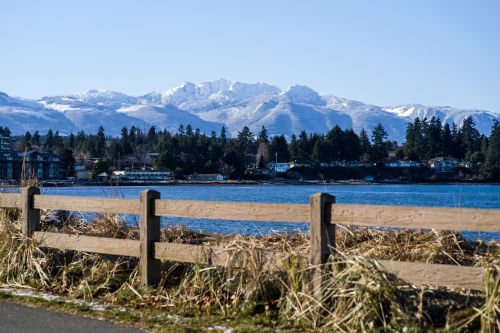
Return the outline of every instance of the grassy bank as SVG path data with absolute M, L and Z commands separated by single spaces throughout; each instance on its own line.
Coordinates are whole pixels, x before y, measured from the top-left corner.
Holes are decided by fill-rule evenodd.
M 500 280 L 500 243 L 469 243 L 455 233 L 427 231 L 379 231 L 360 228 L 339 230 L 337 237 L 338 254 L 327 264 L 323 273 L 325 282 L 322 300 L 314 297 L 310 287 L 310 278 L 313 267 L 308 267 L 297 258 L 309 252 L 309 236 L 300 233 L 271 235 L 262 237 L 225 236 L 196 233 L 182 227 L 162 229 L 162 241 L 197 244 L 208 244 L 230 249 L 232 253 L 249 253 L 247 269 L 240 269 L 235 261 L 226 268 L 168 262 L 163 262 L 163 277 L 158 289 L 145 289 L 140 287 L 136 259 L 40 248 L 35 242 L 20 235 L 19 211 L 8 209 L 0 211 L 0 282 L 8 285 L 25 286 L 69 298 L 98 302 L 111 305 L 110 310 L 102 313 L 104 317 L 161 331 L 194 331 L 216 327 L 231 327 L 238 331 L 310 331 L 369 332 L 375 331 L 414 332 L 433 330 L 467 332 L 500 330 L 500 296 L 498 292 Z M 387 259 L 484 267 L 488 270 L 485 293 L 408 285 L 385 273 L 379 265 L 368 258 Z M 103 216 L 89 222 L 69 216 L 56 216 L 47 211 L 42 218 L 42 230 L 135 239 L 139 238 L 137 229 L 126 225 L 117 215 Z M 255 249 L 281 251 L 287 259 L 280 263 L 281 270 L 267 270 L 262 258 L 252 255 Z M 113 307 L 125 307 L 127 311 L 117 310 Z

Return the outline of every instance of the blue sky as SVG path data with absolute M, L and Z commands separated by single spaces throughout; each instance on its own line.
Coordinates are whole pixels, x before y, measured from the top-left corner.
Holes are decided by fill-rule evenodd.
M 268 0 L 228 1 L 147 1 L 0 1 L 0 90 L 12 95 L 33 98 L 49 95 L 72 93 L 92 88 L 102 88 L 138 95 L 153 91 L 164 91 L 185 81 L 195 82 L 223 78 L 246 82 L 267 82 L 284 88 L 293 83 L 305 84 L 320 92 L 382 105 L 413 103 L 478 108 L 500 111 L 500 1 L 425 0 L 415 1 L 277 1 Z

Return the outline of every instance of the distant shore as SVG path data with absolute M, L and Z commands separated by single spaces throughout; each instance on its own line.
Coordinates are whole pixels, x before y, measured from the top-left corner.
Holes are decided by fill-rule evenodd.
M 332 186 L 339 185 L 500 185 L 500 182 L 496 181 L 464 180 L 439 179 L 423 181 L 399 181 L 395 180 L 375 181 L 370 182 L 362 180 L 352 180 L 330 180 L 326 181 L 316 180 L 305 180 L 301 181 L 295 180 L 239 180 L 217 181 L 187 181 L 181 180 L 161 182 L 124 182 L 96 181 L 77 182 L 65 181 L 43 181 L 39 183 L 43 187 L 83 187 L 87 186 L 91 187 L 96 186 L 171 186 L 194 185 L 211 185 L 218 186 L 223 185 L 227 186 L 236 185 L 256 185 L 260 186 L 281 185 L 296 185 L 300 186 L 315 185 L 328 185 Z M 19 187 L 19 183 L 12 182 L 0 183 L 0 187 Z

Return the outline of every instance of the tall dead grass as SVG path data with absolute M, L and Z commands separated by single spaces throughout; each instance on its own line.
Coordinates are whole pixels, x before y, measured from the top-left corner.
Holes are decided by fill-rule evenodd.
M 207 244 L 227 248 L 233 254 L 226 268 L 168 262 L 162 263 L 162 281 L 158 289 L 144 289 L 140 287 L 136 259 L 75 252 L 43 249 L 31 240 L 23 238 L 20 231 L 19 213 L 13 210 L 3 210 L 0 214 L 0 281 L 7 284 L 26 285 L 72 297 L 122 304 L 140 309 L 152 307 L 189 314 L 213 314 L 227 318 L 250 317 L 264 317 L 275 326 L 300 330 L 316 330 L 346 332 L 401 331 L 423 331 L 431 329 L 494 332 L 500 329 L 499 289 L 499 243 L 470 243 L 456 233 L 428 231 L 387 231 L 359 228 L 341 228 L 337 234 L 337 255 L 324 266 L 322 299 L 315 298 L 310 286 L 313 267 L 308 267 L 301 258 L 309 252 L 309 236 L 301 233 L 275 234 L 259 237 L 209 235 L 193 232 L 184 227 L 162 228 L 162 241 L 195 244 Z M 484 295 L 467 291 L 409 286 L 389 275 L 374 261 L 366 257 L 373 258 L 467 265 L 488 268 L 487 291 Z M 118 215 L 100 216 L 91 221 L 83 221 L 77 217 L 46 212 L 42 216 L 44 230 L 123 238 L 138 239 L 137 228 L 128 226 Z M 283 261 L 267 265 L 265 251 L 277 251 L 283 254 Z M 238 261 L 241 253 L 246 253 L 244 270 Z M 268 269 L 281 265 L 281 270 Z

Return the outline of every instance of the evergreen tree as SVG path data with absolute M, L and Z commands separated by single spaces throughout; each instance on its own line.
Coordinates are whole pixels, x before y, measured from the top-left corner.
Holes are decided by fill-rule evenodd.
M 471 160 L 472 155 L 480 150 L 480 135 L 479 131 L 475 128 L 475 124 L 472 117 L 467 117 L 463 122 L 460 132 L 461 132 L 461 137 L 462 145 L 465 151 L 465 157 L 467 160 Z
M 298 160 L 302 162 L 306 162 L 309 161 L 310 151 L 310 144 L 308 136 L 306 132 L 305 131 L 301 131 L 298 138 Z
M 325 155 L 326 147 L 325 142 L 323 138 L 319 136 L 318 136 L 313 139 L 314 143 L 310 158 L 311 162 L 315 163 L 316 164 L 320 164 L 325 159 Z
M 451 154 L 452 152 L 452 157 L 459 159 L 463 158 L 465 154 L 462 143 L 461 135 L 461 131 L 460 131 L 455 123 L 452 123 L 451 130 L 452 143 L 452 147 Z
M 189 123 L 186 127 L 185 135 L 190 137 L 191 136 L 195 135 L 194 134 L 192 126 Z
M 44 144 L 44 149 L 48 151 L 50 151 L 53 149 L 54 143 L 54 138 L 53 131 L 50 129 L 49 129 L 46 136 Z
M 221 128 L 220 139 L 221 143 L 224 145 L 226 144 L 227 140 L 226 128 L 224 126 Z
M 233 177 L 239 177 L 243 174 L 245 170 L 245 166 L 240 154 L 238 144 L 234 141 L 228 141 L 222 160 L 225 166 L 224 168 L 226 172 L 233 175 Z
M 288 144 L 286 139 L 284 135 L 280 135 L 278 136 L 273 136 L 271 140 L 271 142 L 269 146 L 270 158 L 274 163 L 276 160 L 281 163 L 290 161 L 290 153 L 288 149 Z
M 185 130 L 183 125 L 181 124 L 178 129 L 178 134 L 181 135 L 181 136 L 185 134 Z
M 31 142 L 33 146 L 41 147 L 41 140 L 38 129 L 37 131 L 35 131 L 32 137 Z
M 360 156 L 362 151 L 360 139 L 352 129 L 351 129 L 344 131 L 344 140 L 343 138 L 344 145 L 343 156 L 345 160 L 352 161 L 358 160 Z
M 383 126 L 379 122 L 372 131 L 372 148 L 371 155 L 372 161 L 376 162 L 380 162 L 388 156 L 388 149 L 386 141 L 388 135 Z
M 364 162 L 370 160 L 371 144 L 365 129 L 362 129 L 359 135 L 360 149 L 360 160 Z
M 420 161 L 424 159 L 426 154 L 425 151 L 424 128 L 427 126 L 424 126 L 425 121 L 423 122 L 417 117 L 414 122 L 407 125 L 406 134 L 406 142 L 404 148 L 406 159 Z
M 442 136 L 442 125 L 440 119 L 433 116 L 429 122 L 424 135 L 426 137 L 425 144 L 426 142 L 425 151 L 426 154 L 425 159 L 431 159 L 442 155 L 442 144 L 441 140 Z
M 56 130 L 54 134 L 54 136 L 53 143 L 54 141 L 53 147 L 52 149 L 56 152 L 58 153 L 64 149 L 64 142 L 62 137 L 60 136 L 59 131 Z
M 105 135 L 104 128 L 101 126 L 100 126 L 97 133 L 95 144 L 96 144 L 95 147 L 96 157 L 101 158 L 104 156 L 105 152 Z
M 73 133 L 70 133 L 68 140 L 68 145 L 67 145 L 69 149 L 73 150 L 75 147 L 75 137 Z
M 156 128 L 155 126 L 151 126 L 147 134 L 147 142 L 149 147 L 150 147 L 154 146 L 157 142 L 157 137 Z
M 328 146 L 328 152 L 326 158 L 332 161 L 340 161 L 344 159 L 343 153 L 345 148 L 344 137 L 344 133 L 340 127 L 337 124 L 335 127 L 328 131 L 325 137 L 326 138 L 326 142 Z
M 484 165 L 481 170 L 483 175 L 488 178 L 492 178 L 496 179 L 500 178 L 500 124 L 496 119 L 494 121 L 491 132 Z
M 246 125 L 238 134 L 236 139 L 239 149 L 240 152 L 245 154 L 249 154 L 253 153 L 255 146 L 255 141 L 253 133 L 250 130 Z
M 481 149 L 480 151 L 483 157 L 482 163 L 483 162 L 484 162 L 488 152 L 489 141 L 487 136 L 483 135 L 482 134 L 481 145 Z
M 59 154 L 63 170 L 63 174 L 67 177 L 71 177 L 74 176 L 75 172 L 74 173 L 75 160 L 73 155 L 73 151 L 71 149 L 63 148 L 61 152 Z
M 82 130 L 78 132 L 75 138 L 75 146 L 77 150 L 82 150 L 82 147 L 86 139 L 86 136 L 83 130 Z
M 297 138 L 295 134 L 293 134 L 290 142 L 289 149 L 291 160 L 296 161 L 298 161 L 300 158 L 299 146 Z
M 112 161 L 113 162 L 113 166 L 119 167 L 119 165 L 116 165 L 121 156 L 122 152 L 122 147 L 119 141 L 115 139 L 112 139 L 110 143 L 108 149 L 108 154 L 107 154 Z
M 135 146 L 136 145 L 138 130 L 135 126 L 131 126 L 128 136 L 128 141 L 132 149 L 131 148 L 133 154 Z
M 262 126 L 261 130 L 258 135 L 258 143 L 263 142 L 268 144 L 269 142 L 268 133 L 267 129 L 263 126 Z
M 441 135 L 442 155 L 442 156 L 447 157 L 451 156 L 452 153 L 454 148 L 453 147 L 453 139 L 452 134 L 449 123 L 445 123 L 442 130 Z
M 30 132 L 28 131 L 27 131 L 24 136 L 22 142 L 22 149 L 25 150 L 30 150 L 32 146 L 31 140 L 32 142 L 32 136 Z
M 129 155 L 133 153 L 132 148 L 129 137 L 128 130 L 126 127 L 123 127 L 121 131 L 121 140 L 120 138 L 121 152 L 125 155 Z

